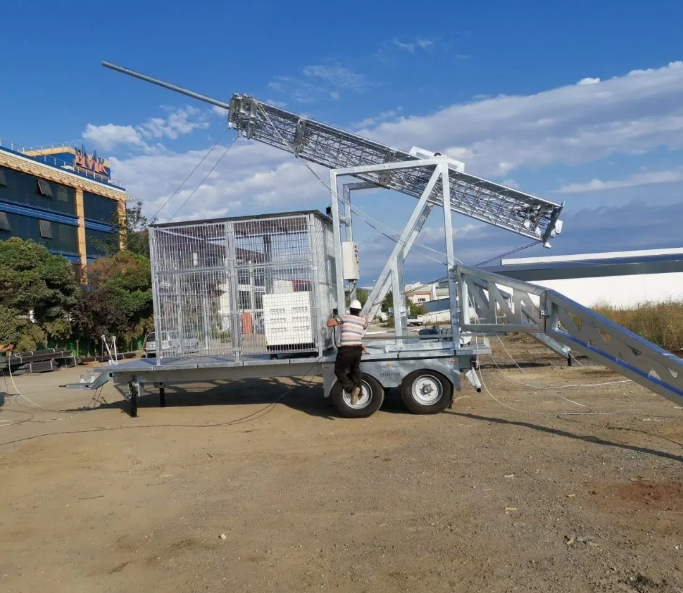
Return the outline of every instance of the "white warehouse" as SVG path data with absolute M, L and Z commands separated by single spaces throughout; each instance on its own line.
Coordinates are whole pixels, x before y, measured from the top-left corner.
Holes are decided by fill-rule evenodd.
M 609 305 L 618 308 L 634 308 L 647 302 L 663 302 L 671 300 L 683 300 L 683 248 L 648 250 L 505 259 L 501 260 L 501 264 L 486 270 L 555 290 L 587 307 Z

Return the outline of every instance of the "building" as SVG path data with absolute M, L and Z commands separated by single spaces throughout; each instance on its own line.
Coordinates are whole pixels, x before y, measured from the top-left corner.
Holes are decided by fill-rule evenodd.
M 111 178 L 109 163 L 95 154 L 90 155 L 82 148 L 66 145 L 29 149 L 0 139 L 0 241 L 13 236 L 32 240 L 45 246 L 51 253 L 61 255 L 84 267 L 102 253 L 102 245 L 110 241 L 117 232 L 112 222 L 125 215 L 126 192 L 120 184 Z
M 423 304 L 436 298 L 436 292 L 437 284 L 421 284 L 420 282 L 406 285 L 406 291 L 405 295 L 408 301 L 412 304 Z
M 635 308 L 647 302 L 665 302 L 671 300 L 683 300 L 683 248 L 581 254 L 558 256 L 503 259 L 500 265 L 485 270 L 555 290 L 587 307 L 607 305 L 617 308 Z

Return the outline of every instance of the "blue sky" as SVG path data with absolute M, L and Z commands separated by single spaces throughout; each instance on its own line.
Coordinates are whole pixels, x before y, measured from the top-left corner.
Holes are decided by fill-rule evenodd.
M 683 191 L 683 41 L 680 34 L 683 4 L 671 1 L 537 2 L 420 3 L 412 2 L 206 2 L 181 3 L 120 1 L 79 11 L 73 4 L 35 0 L 3 5 L 4 58 L 0 106 L 0 137 L 27 145 L 78 141 L 112 159 L 113 172 L 153 215 L 216 141 L 218 145 L 160 215 L 163 220 L 185 203 L 176 218 L 194 218 L 317 208 L 322 210 L 330 202 L 322 185 L 290 155 L 240 139 L 200 186 L 232 138 L 223 116 L 208 106 L 100 67 L 106 59 L 228 101 L 233 92 L 244 93 L 408 150 L 413 145 L 448 153 L 466 164 L 468 171 L 555 201 L 566 201 L 564 233 L 554 240 L 552 253 L 681 246 Z M 523 238 L 455 216 L 456 255 L 472 264 L 527 242 Z M 362 208 L 393 229 L 400 229 L 414 204 L 414 199 L 386 192 L 359 197 Z M 391 245 L 359 221 L 363 281 L 373 280 Z M 417 254 L 409 260 L 407 279 L 425 281 L 443 274 L 440 265 Z M 419 241 L 443 252 L 440 216 L 434 213 Z M 527 255 L 551 254 L 536 246 Z

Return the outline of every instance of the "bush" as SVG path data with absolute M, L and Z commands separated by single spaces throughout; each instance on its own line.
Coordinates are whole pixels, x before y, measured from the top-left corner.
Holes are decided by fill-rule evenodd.
M 672 301 L 663 303 L 647 303 L 635 309 L 621 309 L 606 305 L 595 307 L 596 312 L 663 348 L 672 352 L 680 352 L 683 348 L 683 301 Z
M 150 261 L 142 256 L 123 251 L 111 256 L 100 258 L 87 268 L 88 285 L 82 292 L 80 300 L 73 310 L 73 322 L 79 339 L 93 340 L 98 344 L 104 334 L 107 338 L 115 335 L 120 343 L 129 343 L 143 336 L 153 328 L 153 312 Z

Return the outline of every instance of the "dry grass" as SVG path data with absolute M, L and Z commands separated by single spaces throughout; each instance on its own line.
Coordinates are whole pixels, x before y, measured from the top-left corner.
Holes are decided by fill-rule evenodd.
M 595 311 L 622 326 L 667 350 L 678 353 L 683 349 L 683 301 L 671 301 L 664 303 L 650 303 L 642 305 L 635 309 L 620 309 L 605 305 L 594 307 Z

